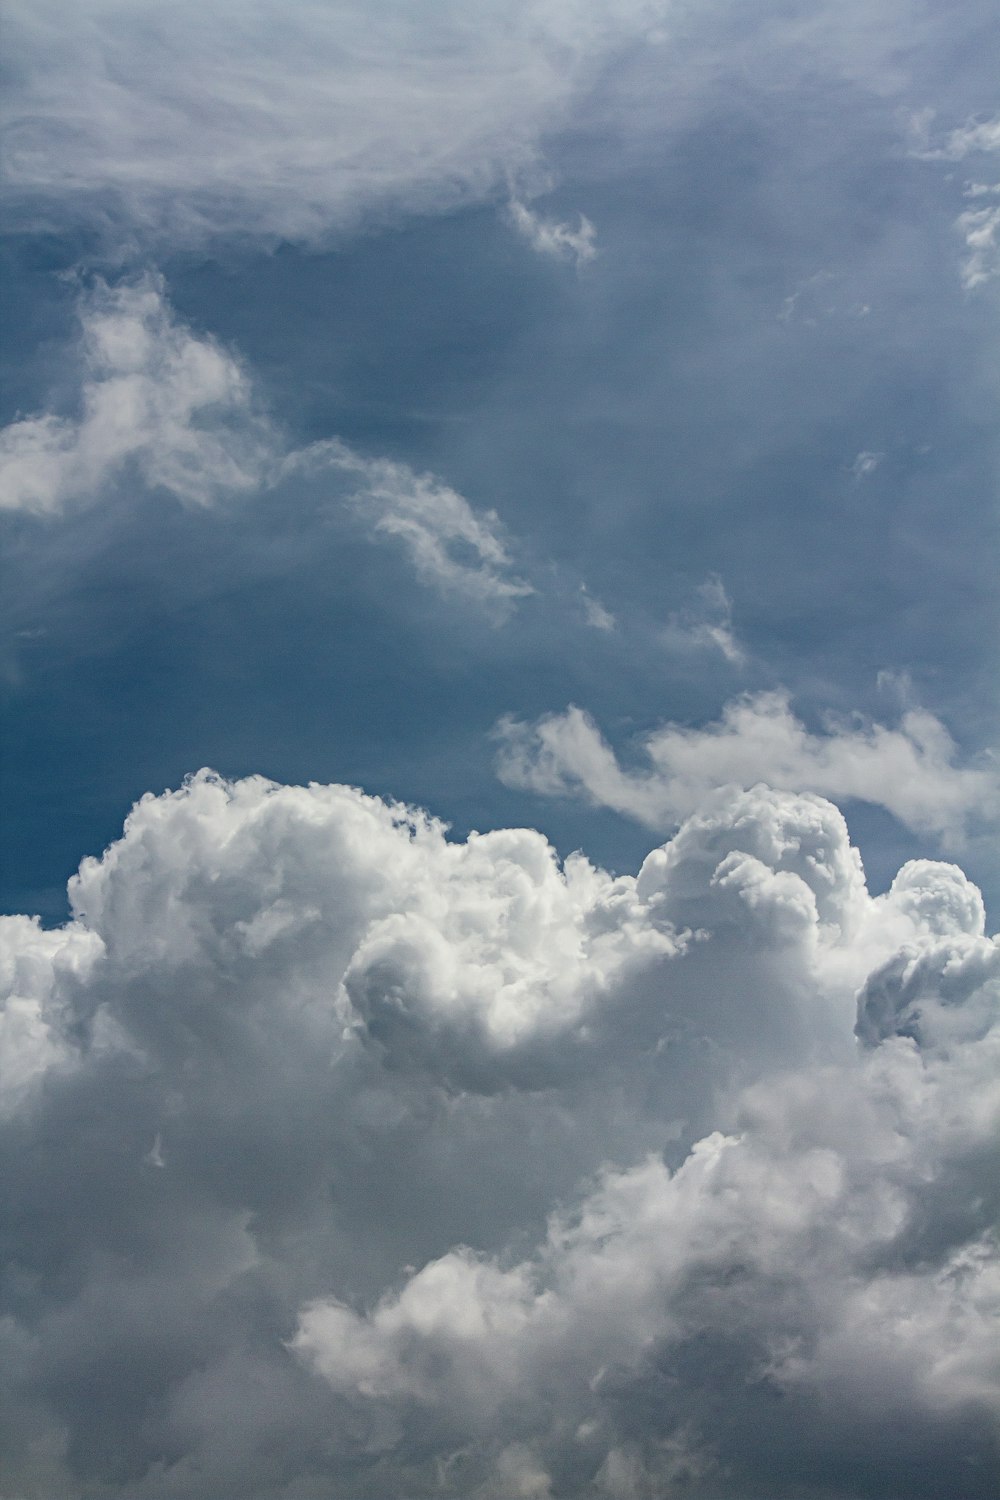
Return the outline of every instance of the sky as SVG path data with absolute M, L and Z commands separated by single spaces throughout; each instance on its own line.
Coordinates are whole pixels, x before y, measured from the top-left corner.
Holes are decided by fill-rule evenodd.
M 990 1500 L 1000 1460 L 1000 883 L 998 474 L 1000 470 L 1000 107 L 995 6 L 906 0 L 471 0 L 9 1 L 5 19 L 0 430 L 4 847 L 0 927 L 0 1500 Z

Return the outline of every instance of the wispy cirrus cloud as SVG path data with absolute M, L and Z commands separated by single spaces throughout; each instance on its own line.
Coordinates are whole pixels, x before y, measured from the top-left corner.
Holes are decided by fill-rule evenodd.
M 505 617 L 517 600 L 535 592 L 531 585 L 516 575 L 508 544 L 495 511 L 476 511 L 463 496 L 431 474 L 415 472 L 409 465 L 381 458 L 365 457 L 338 440 L 318 444 L 288 455 L 283 466 L 283 473 L 307 472 L 315 477 L 346 478 L 349 487 L 348 501 L 364 525 L 375 537 L 395 539 L 409 557 L 418 576 L 442 590 L 469 598 L 499 619 Z
M 8 190 L 26 216 L 126 219 L 138 229 L 180 240 L 218 230 L 307 237 L 351 225 L 368 214 L 425 211 L 490 196 L 504 177 L 533 163 L 541 135 L 561 122 L 572 101 L 609 57 L 655 30 L 668 7 L 659 0 L 520 0 L 502 6 L 425 3 L 372 7 L 353 0 L 334 6 L 276 3 L 197 5 L 188 0 L 153 11 L 135 0 L 84 0 L 68 9 L 54 0 L 28 5 L 17 2 L 8 9 L 5 31 L 12 76 L 6 95 L 6 170 Z
M 967 252 L 961 267 L 962 282 L 967 290 L 972 290 L 1000 276 L 1000 204 L 987 204 L 981 207 L 971 208 L 959 215 L 956 227 L 963 237 Z M 1000 183 L 988 190 L 991 195 L 1000 195 Z
M 584 583 L 581 583 L 579 589 L 580 600 L 582 604 L 585 621 L 590 628 L 609 633 L 617 630 L 617 620 L 613 613 L 598 599 L 591 594 Z
M 884 459 L 884 453 L 871 450 L 862 450 L 855 457 L 849 469 L 855 481 L 863 480 L 876 471 Z
M 913 154 L 927 160 L 963 161 L 971 155 L 1000 153 L 1000 115 L 981 119 L 970 118 L 962 125 L 945 132 L 935 140 L 932 135 L 934 112 L 927 110 L 914 113 L 908 122 L 913 145 Z
M 911 154 L 925 161 L 964 162 L 969 159 L 997 157 L 1000 153 L 1000 115 L 980 119 L 973 118 L 935 138 L 932 133 L 934 111 L 922 111 L 911 117 L 909 128 L 914 143 Z M 955 226 L 965 242 L 966 254 L 960 266 L 961 281 L 966 290 L 972 291 L 1000 276 L 1000 206 L 987 201 L 980 202 L 960 213 Z M 1000 183 L 976 181 L 966 184 L 965 197 L 973 200 L 988 200 L 1000 194 Z

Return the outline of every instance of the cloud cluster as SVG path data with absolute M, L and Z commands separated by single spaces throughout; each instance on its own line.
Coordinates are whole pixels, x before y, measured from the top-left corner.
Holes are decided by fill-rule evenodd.
M 871 722 L 859 725 L 830 720 L 822 733 L 813 733 L 793 714 L 785 691 L 768 691 L 741 697 L 727 704 L 719 722 L 698 728 L 669 723 L 646 735 L 642 748 L 652 767 L 641 771 L 624 770 L 592 719 L 576 706 L 529 724 L 509 717 L 498 724 L 499 774 L 507 784 L 551 795 L 580 794 L 654 828 L 669 828 L 693 811 L 714 789 L 766 782 L 778 788 L 809 790 L 838 802 L 856 800 L 882 806 L 907 827 L 959 844 L 970 819 L 994 819 L 1000 806 L 1000 788 L 993 768 L 956 765 L 956 748 L 943 724 L 931 713 L 914 707 L 903 712 L 898 729 Z
M 964 162 L 968 159 L 995 156 L 1000 152 L 1000 114 L 984 119 L 973 118 L 940 138 L 938 144 L 931 144 L 930 133 L 934 112 L 926 109 L 910 119 L 910 133 L 915 143 L 912 154 L 926 161 Z M 988 201 L 969 208 L 959 215 L 955 226 L 966 244 L 966 255 L 960 267 L 961 281 L 966 290 L 974 290 L 1000 275 L 1000 208 Z M 988 200 L 1000 194 L 1000 184 L 975 181 L 966 184 L 965 196 L 976 200 Z
M 507 174 L 532 163 L 541 134 L 561 123 L 572 100 L 609 58 L 652 32 L 665 8 L 661 0 L 521 0 L 513 4 L 361 4 L 275 3 L 197 5 L 186 0 L 155 12 L 133 0 L 85 0 L 71 8 L 47 0 L 10 6 L 6 26 L 12 80 L 6 96 L 7 188 L 35 217 L 81 215 L 99 223 L 123 213 L 132 224 L 177 239 L 221 230 L 301 237 L 351 225 L 368 212 L 435 210 L 492 193 Z
M 256 778 L 229 784 L 208 773 L 133 808 L 122 839 L 71 881 L 72 921 L 54 932 L 20 917 L 3 922 L 4 1304 L 0 1321 L 7 1491 L 37 1500 L 83 1493 L 136 1500 L 299 1500 L 331 1494 L 504 1497 L 924 1496 L 990 1495 L 1000 1401 L 996 1348 L 1000 949 L 986 936 L 981 897 L 953 864 L 909 863 L 884 897 L 871 898 L 840 813 L 820 797 L 754 787 L 704 806 L 632 876 L 611 877 L 578 855 L 561 865 L 539 833 L 508 829 L 455 841 L 428 815 L 336 786 L 284 787 Z

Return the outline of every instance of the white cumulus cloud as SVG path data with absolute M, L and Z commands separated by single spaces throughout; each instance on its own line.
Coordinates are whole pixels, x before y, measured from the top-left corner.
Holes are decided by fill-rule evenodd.
M 931 111 L 914 117 L 913 128 L 915 135 L 925 143 L 925 149 L 917 153 L 927 159 L 943 159 L 951 161 L 961 161 L 971 155 L 1000 153 L 1000 115 L 984 119 L 971 119 L 961 126 L 954 128 L 945 135 L 940 145 L 932 146 L 926 144 L 932 117 Z
M 830 720 L 822 733 L 813 733 L 794 715 L 786 692 L 771 691 L 741 697 L 727 704 L 719 722 L 698 729 L 669 723 L 646 735 L 642 747 L 651 767 L 643 770 L 624 770 L 592 719 L 576 706 L 528 724 L 509 717 L 499 723 L 499 772 L 505 783 L 551 795 L 580 794 L 653 827 L 670 828 L 694 810 L 714 788 L 765 782 L 776 787 L 805 789 L 839 801 L 854 799 L 882 806 L 909 828 L 960 842 L 970 818 L 994 818 L 1000 805 L 1000 790 L 994 770 L 956 764 L 957 750 L 942 722 L 924 709 L 907 708 L 895 729 L 876 723 L 854 724 Z
M 957 227 L 964 240 L 967 253 L 961 268 L 962 283 L 969 291 L 1000 275 L 1000 206 L 989 205 L 964 211 L 957 220 Z
M 455 841 L 428 815 L 338 786 L 283 787 L 256 777 L 232 784 L 206 772 L 133 808 L 121 839 L 71 881 L 72 920 L 50 932 L 21 917 L 1 923 L 5 1091 L 0 1130 L 6 1272 L 0 1295 L 0 1435 L 10 1493 L 199 1500 L 298 1500 L 307 1494 L 595 1498 L 823 1493 L 868 1500 L 887 1494 L 945 1494 L 960 1475 L 967 1500 L 988 1500 L 1000 1396 L 997 1356 L 1000 947 L 985 935 L 982 898 L 955 865 L 911 862 L 884 896 L 871 898 L 841 814 L 821 797 L 755 787 L 703 806 L 631 876 L 612 877 L 578 855 L 562 864 L 538 832 L 504 829 Z

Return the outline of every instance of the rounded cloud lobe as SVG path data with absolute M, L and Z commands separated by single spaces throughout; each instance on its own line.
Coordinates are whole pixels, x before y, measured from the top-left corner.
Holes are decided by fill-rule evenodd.
M 4 919 L 1 1146 L 6 1187 L 2 1370 L 10 1492 L 30 1496 L 598 1496 L 913 1495 L 989 1495 L 1000 1399 L 996 1352 L 1000 967 L 977 892 L 953 864 L 911 862 L 884 896 L 870 897 L 840 813 L 820 796 L 756 788 L 719 794 L 632 876 L 613 877 L 578 855 L 561 864 L 540 833 L 507 829 L 456 841 L 430 816 L 337 786 L 290 787 L 201 773 L 178 791 L 138 803 L 120 840 L 70 882 L 74 920 L 58 931 Z

